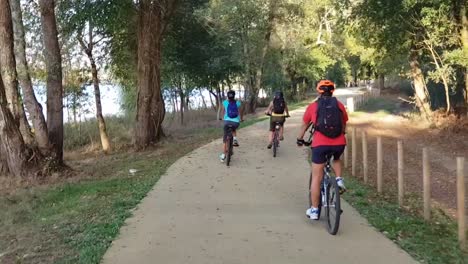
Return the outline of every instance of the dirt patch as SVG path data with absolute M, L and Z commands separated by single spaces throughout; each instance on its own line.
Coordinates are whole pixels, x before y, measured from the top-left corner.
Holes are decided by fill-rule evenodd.
M 468 128 L 468 120 L 456 120 L 446 119 L 443 126 L 431 126 L 426 122 L 414 118 L 410 119 L 403 117 L 404 113 L 399 111 L 392 111 L 400 114 L 393 114 L 379 115 L 375 113 L 358 113 L 352 116 L 350 125 L 355 127 L 360 131 L 366 130 L 368 134 L 369 172 L 370 185 L 376 186 L 376 137 L 382 136 L 384 159 L 383 165 L 384 189 L 393 193 L 397 193 L 397 140 L 402 139 L 404 144 L 405 188 L 406 193 L 417 197 L 422 196 L 422 148 L 427 147 L 429 152 L 431 171 L 431 196 L 435 206 L 439 206 L 451 216 L 456 217 L 456 157 L 460 156 L 468 158 Z M 362 149 L 360 132 L 358 132 L 358 175 L 362 178 Z M 390 97 L 391 102 L 397 100 L 397 95 Z M 468 163 L 464 170 L 468 172 Z

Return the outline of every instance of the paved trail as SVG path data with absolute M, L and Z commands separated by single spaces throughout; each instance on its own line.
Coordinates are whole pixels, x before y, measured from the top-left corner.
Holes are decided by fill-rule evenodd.
M 299 149 L 294 145 L 302 111 L 295 112 L 286 124 L 286 134 L 276 158 L 267 150 L 265 137 L 268 126 L 266 121 L 241 130 L 239 136 L 241 147 L 236 148 L 230 169 L 216 159 L 222 142 L 218 140 L 198 149 L 176 162 L 160 180 L 136 210 L 134 215 L 121 230 L 121 234 L 105 255 L 103 263 L 116 264 L 164 263 L 173 264 L 194 263 L 199 264 L 296 263 L 354 263 L 358 264 L 375 263 L 417 263 L 411 257 L 371 227 L 353 208 L 344 202 L 341 226 L 338 236 L 330 236 L 326 230 L 324 221 L 312 222 L 305 217 L 307 202 L 308 167 L 306 149 Z

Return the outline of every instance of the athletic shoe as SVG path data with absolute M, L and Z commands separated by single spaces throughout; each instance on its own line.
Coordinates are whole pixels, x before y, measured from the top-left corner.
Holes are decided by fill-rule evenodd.
M 269 143 L 267 146 L 268 149 L 271 149 L 272 147 L 272 143 Z
M 233 146 L 238 147 L 239 147 L 239 144 L 237 139 L 235 137 L 233 140 Z
M 227 156 L 223 153 L 219 155 L 220 162 L 224 162 L 226 157 Z
M 346 188 L 344 184 L 344 179 L 340 177 L 337 177 L 336 179 L 338 187 L 340 188 L 340 191 L 344 191 L 342 192 L 346 191 Z
M 318 208 L 312 208 L 312 207 L 306 210 L 306 216 L 312 220 L 318 220 L 319 218 L 319 212 Z
M 284 139 L 284 137 L 282 135 L 280 138 L 280 141 L 283 141 Z

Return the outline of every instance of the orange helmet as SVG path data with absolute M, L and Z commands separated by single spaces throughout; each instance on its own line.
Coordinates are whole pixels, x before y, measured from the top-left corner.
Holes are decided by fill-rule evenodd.
M 335 85 L 332 81 L 328 80 L 322 80 L 317 84 L 317 88 L 316 88 L 319 93 L 322 94 L 327 91 L 333 93 L 335 89 Z

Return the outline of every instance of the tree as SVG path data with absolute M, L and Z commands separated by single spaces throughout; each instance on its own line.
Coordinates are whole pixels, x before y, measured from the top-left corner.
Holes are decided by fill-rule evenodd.
M 18 75 L 19 82 L 22 88 L 24 99 L 24 103 L 29 113 L 35 131 L 34 134 L 38 146 L 43 154 L 47 154 L 49 151 L 49 143 L 47 126 L 43 112 L 42 107 L 39 103 L 35 95 L 30 75 L 28 63 L 26 59 L 26 51 L 25 34 L 20 0 L 10 0 L 12 14 L 15 48 L 16 67 Z
M 159 0 L 155 1 L 145 0 L 140 0 L 138 4 L 138 31 L 137 35 L 138 45 L 138 88 L 137 111 L 135 134 L 135 145 L 137 149 L 144 149 L 152 143 L 157 141 L 162 135 L 162 123 L 165 113 L 165 107 L 161 89 L 161 50 L 164 34 L 170 17 L 175 7 L 176 0 Z
M 0 20 L 3 25 L 1 28 L 2 32 L 0 32 L 0 43 L 5 51 L 0 54 L 3 64 L 0 65 L 0 69 L 5 87 L 9 110 L 11 110 L 16 123 L 18 124 L 24 140 L 31 144 L 32 140 L 32 136 L 29 124 L 28 124 L 24 110 L 24 107 L 21 100 L 18 88 L 18 83 L 15 65 L 15 58 L 13 50 L 13 32 L 9 29 L 12 27 L 11 12 L 9 6 L 6 12 L 0 13 Z
M 64 135 L 63 120 L 63 100 L 62 71 L 61 56 L 55 13 L 55 0 L 40 0 L 39 3 L 41 15 L 41 20 L 44 44 L 44 54 L 47 71 L 47 124 L 49 140 L 52 146 L 54 157 L 59 164 L 63 164 L 63 139 Z
M 17 102 L 8 100 L 5 89 L 5 81 L 11 86 L 9 89 L 16 89 L 17 93 L 15 61 L 13 54 L 13 31 L 12 20 L 9 2 L 8 0 L 0 0 L 0 55 L 0 65 L 2 65 L 2 70 L 0 74 L 0 162 L 1 172 L 8 172 L 13 175 L 19 177 L 23 177 L 29 175 L 33 164 L 37 160 L 31 150 L 26 147 L 18 125 L 18 121 L 12 113 L 16 110 L 19 114 L 19 108 L 13 107 L 20 104 Z M 9 96 L 16 96 L 13 92 Z
M 111 151 L 111 146 L 107 131 L 105 121 L 102 112 L 102 107 L 97 66 L 93 54 L 93 48 L 100 42 L 94 38 L 96 38 L 94 29 L 93 25 L 91 21 L 88 22 L 88 39 L 86 44 L 81 31 L 78 34 L 78 40 L 83 50 L 87 56 L 90 62 L 94 90 L 96 109 L 96 116 L 98 123 L 101 141 L 102 147 L 106 153 Z

